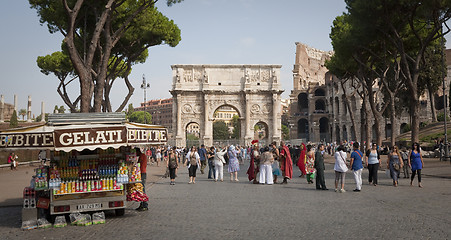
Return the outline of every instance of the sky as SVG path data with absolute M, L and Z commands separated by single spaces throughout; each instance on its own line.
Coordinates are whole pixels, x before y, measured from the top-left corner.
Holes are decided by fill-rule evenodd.
M 135 89 L 134 93 L 129 102 L 138 107 L 145 97 L 141 86 L 143 74 L 151 87 L 147 90 L 147 100 L 171 97 L 172 74 L 171 65 L 178 64 L 281 64 L 281 84 L 285 91 L 281 96 L 287 99 L 293 87 L 292 71 L 295 58 L 295 42 L 300 42 L 321 50 L 328 51 L 333 50 L 329 36 L 332 23 L 335 17 L 346 11 L 344 0 L 319 0 L 315 1 L 303 0 L 185 0 L 168 8 L 164 0 L 160 0 L 157 4 L 158 9 L 166 16 L 174 21 L 181 30 L 181 42 L 174 48 L 164 45 L 150 47 L 148 60 L 143 64 L 135 65 L 129 78 Z M 50 34 L 46 26 L 40 24 L 36 11 L 30 8 L 27 0 L 22 1 L 7 1 L 0 10 L 2 35 L 0 39 L 0 94 L 5 96 L 5 103 L 13 103 L 15 93 L 18 98 L 18 109 L 26 109 L 29 95 L 32 99 L 32 114 L 38 116 L 41 112 L 41 102 L 45 101 L 45 112 L 52 112 L 55 105 L 66 107 L 56 90 L 59 82 L 55 76 L 42 74 L 36 63 L 37 57 L 47 55 L 59 50 L 63 37 L 61 33 Z M 113 87 L 111 97 L 113 110 L 117 109 L 128 92 L 123 82 L 117 81 Z M 71 97 L 75 99 L 79 90 L 79 85 L 72 85 Z M 451 48 L 451 34 L 447 34 L 447 48 Z

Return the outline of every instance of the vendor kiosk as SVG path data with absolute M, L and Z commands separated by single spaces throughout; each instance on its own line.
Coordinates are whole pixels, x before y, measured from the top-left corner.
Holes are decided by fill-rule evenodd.
M 16 129 L 0 132 L 0 149 L 9 150 L 21 149 L 50 150 L 50 166 L 39 166 L 29 188 L 24 189 L 24 209 L 39 207 L 47 209 L 53 215 L 80 212 L 87 212 L 109 210 L 115 210 L 117 215 L 124 215 L 127 198 L 127 186 L 131 189 L 129 185 L 141 182 L 140 169 L 136 149 L 140 147 L 142 152 L 152 145 L 163 145 L 167 143 L 167 129 L 161 126 L 126 122 L 125 113 L 105 113 L 77 114 L 73 113 L 69 114 L 50 114 L 48 124 L 28 128 Z

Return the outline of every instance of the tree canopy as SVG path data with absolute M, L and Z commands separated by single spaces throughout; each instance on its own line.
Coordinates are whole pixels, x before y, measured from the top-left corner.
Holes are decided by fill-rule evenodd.
M 128 78 L 134 64 L 143 63 L 148 56 L 147 49 L 152 46 L 164 44 L 174 47 L 181 41 L 180 30 L 174 22 L 161 14 L 155 6 L 156 0 L 101 0 L 97 1 L 67 0 L 58 1 L 50 0 L 29 0 L 30 6 L 38 12 L 41 24 L 46 24 L 51 34 L 59 32 L 64 36 L 62 51 L 38 58 L 38 65 L 44 74 L 53 73 L 60 81 L 58 92 L 71 111 L 78 111 L 78 103 L 80 112 L 89 112 L 112 111 L 110 99 L 110 91 L 117 78 L 123 79 L 128 91 L 122 103 L 116 111 L 122 111 L 125 107 L 134 90 Z M 75 76 L 78 80 L 80 95 L 72 99 L 67 93 L 66 88 L 69 84 L 74 82 L 74 78 L 65 79 L 69 76 Z M 166 0 L 168 6 L 183 0 Z

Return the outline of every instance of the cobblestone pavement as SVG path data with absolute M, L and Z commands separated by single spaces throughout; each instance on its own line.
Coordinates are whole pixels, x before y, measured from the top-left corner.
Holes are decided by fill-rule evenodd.
M 399 187 L 394 187 L 384 171 L 379 171 L 379 186 L 369 186 L 367 182 L 368 171 L 364 169 L 363 178 L 364 185 L 361 193 L 351 192 L 355 187 L 352 173 L 348 172 L 346 176 L 345 193 L 334 193 L 334 180 L 333 165 L 326 164 L 326 181 L 329 191 L 315 190 L 314 184 L 307 184 L 305 178 L 299 178 L 299 169 L 295 169 L 293 179 L 286 185 L 254 185 L 249 183 L 245 174 L 247 167 L 243 166 L 239 174 L 240 182 L 230 182 L 226 172 L 225 181 L 216 183 L 207 179 L 207 174 L 199 174 L 196 183 L 189 185 L 186 167 L 180 168 L 176 186 L 169 186 L 169 179 L 162 179 L 148 188 L 150 198 L 149 212 L 136 212 L 137 203 L 130 204 L 124 217 L 116 217 L 112 214 L 107 214 L 106 224 L 84 227 L 68 226 L 61 229 L 41 229 L 25 231 L 20 229 L 20 208 L 14 207 L 0 208 L 0 233 L 2 239 L 138 239 L 291 239 L 313 238 L 320 239 L 382 239 L 391 238 L 414 239 L 449 239 L 451 235 L 451 205 L 451 179 L 423 176 L 423 188 L 418 188 L 415 179 L 413 188 L 409 185 L 410 180 L 401 178 Z

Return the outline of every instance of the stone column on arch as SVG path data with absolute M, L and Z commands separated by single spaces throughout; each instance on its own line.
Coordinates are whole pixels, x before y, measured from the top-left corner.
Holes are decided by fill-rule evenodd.
M 281 103 L 280 102 L 279 97 L 277 93 L 273 93 L 272 96 L 272 110 L 273 108 L 272 117 L 273 120 L 272 125 L 272 141 L 274 141 L 278 144 L 280 143 L 281 137 L 280 131 L 281 127 L 280 125 L 281 123 L 279 119 L 278 120 L 279 107 Z
M 181 147 L 185 147 L 186 142 L 184 140 L 183 142 L 184 138 L 182 120 L 182 116 L 181 95 L 179 92 L 176 96 L 176 97 L 175 101 L 172 102 L 176 104 L 176 125 L 175 123 L 176 129 L 176 146 Z
M 206 146 L 212 146 L 213 144 L 212 121 L 211 123 L 209 115 L 210 115 L 209 106 L 209 96 L 208 94 L 204 94 L 203 96 L 204 108 L 203 106 L 204 112 L 204 122 L 203 120 L 204 125 L 204 129 L 203 144 Z
M 251 113 L 250 108 L 251 110 L 251 104 L 250 95 L 248 94 L 246 95 L 245 96 L 245 111 L 244 115 L 245 123 L 245 145 L 250 145 L 251 141 L 252 141 L 253 135 L 251 131 L 252 127 L 250 124 L 250 117 Z

